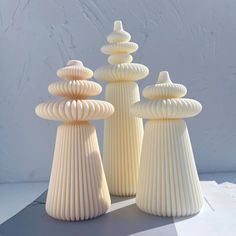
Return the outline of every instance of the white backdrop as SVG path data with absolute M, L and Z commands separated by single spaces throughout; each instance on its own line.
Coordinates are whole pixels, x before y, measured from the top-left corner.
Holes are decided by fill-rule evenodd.
M 0 101 L 0 182 L 48 180 L 53 153 L 57 122 L 41 120 L 34 113 L 34 108 L 38 103 L 52 98 L 47 91 L 48 84 L 57 80 L 56 70 L 61 67 L 70 59 L 81 59 L 84 64 L 92 69 L 107 63 L 107 57 L 100 52 L 100 47 L 105 44 L 106 35 L 112 31 L 114 20 L 121 19 L 126 30 L 131 33 L 133 41 L 138 43 L 140 48 L 134 55 L 134 61 L 147 65 L 150 70 L 150 76 L 139 82 L 140 89 L 149 84 L 153 84 L 160 70 L 168 70 L 174 82 L 185 84 L 188 89 L 188 97 L 199 100 L 203 106 L 203 110 L 201 114 L 187 121 L 199 172 L 230 171 L 236 170 L 236 129 L 235 125 L 236 113 L 235 99 L 236 101 L 236 1 L 230 0 L 221 1 L 213 0 L 198 1 L 188 0 L 159 0 L 119 1 L 97 0 L 44 0 L 40 1 L 20 0 L 1 0 L 0 5 L 0 70 L 1 74 Z M 102 141 L 103 121 L 96 122 L 101 149 Z M 97 98 L 104 98 L 103 94 Z

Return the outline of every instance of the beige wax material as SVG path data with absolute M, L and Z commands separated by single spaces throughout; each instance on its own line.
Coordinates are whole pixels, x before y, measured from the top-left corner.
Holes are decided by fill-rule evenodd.
M 52 167 L 46 203 L 46 210 L 49 215 L 55 218 L 70 221 L 90 219 L 106 212 L 111 203 L 109 192 L 105 177 L 100 154 L 95 127 L 89 123 L 89 120 L 108 118 L 114 111 L 113 107 L 109 102 L 85 99 L 89 96 L 94 96 L 99 94 L 102 90 L 101 86 L 94 82 L 86 80 L 93 76 L 93 72 L 89 69 L 83 66 L 82 62 L 73 60 L 68 62 L 67 66 L 58 70 L 57 75 L 64 79 L 58 82 L 50 84 L 48 89 L 51 94 L 64 97 L 64 100 L 39 104 L 36 108 L 36 114 L 44 119 L 64 121 L 64 123 L 58 127 Z
M 147 86 L 143 91 L 143 96 L 149 100 L 136 103 L 132 106 L 131 111 L 135 116 L 142 117 L 148 119 L 145 125 L 138 182 L 136 198 L 136 203 L 141 210 L 154 215 L 167 216 L 185 216 L 194 214 L 200 211 L 203 204 L 203 198 L 196 168 L 191 144 L 186 123 L 182 118 L 191 117 L 196 115 L 201 111 L 202 107 L 200 103 L 192 99 L 180 98 L 186 95 L 187 90 L 182 84 L 175 84 L 171 82 L 168 72 L 164 71 L 160 73 L 157 84 L 151 86 Z
M 136 43 L 130 42 L 131 37 L 129 33 L 123 30 L 122 21 L 114 21 L 114 30 L 107 38 L 108 44 L 102 47 L 101 50 L 104 54 L 108 54 L 109 56 L 108 60 L 109 64 L 97 69 L 94 74 L 95 79 L 106 81 L 108 83 L 106 87 L 106 100 L 114 105 L 115 109 L 114 114 L 105 121 L 104 134 L 104 151 L 103 158 L 104 168 L 110 192 L 112 195 L 126 196 L 136 195 L 137 182 L 142 140 L 143 136 L 143 126 L 142 119 L 135 117 L 130 114 L 130 108 L 132 104 L 140 100 L 139 88 L 135 81 L 143 78 L 147 76 L 149 72 L 148 68 L 141 64 L 131 63 L 133 58 L 130 54 L 134 52 L 138 49 L 138 45 Z

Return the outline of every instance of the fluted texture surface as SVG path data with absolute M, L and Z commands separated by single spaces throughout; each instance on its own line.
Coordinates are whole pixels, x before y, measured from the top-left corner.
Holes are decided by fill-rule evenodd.
M 88 81 L 88 79 L 92 77 L 93 73 L 89 68 L 85 67 L 81 61 L 74 60 L 70 60 L 65 67 L 61 68 L 56 72 L 58 76 L 64 79 L 63 81 L 56 82 L 49 85 L 48 89 L 51 94 L 58 96 L 63 96 L 65 100 L 53 102 L 45 102 L 38 105 L 35 110 L 36 114 L 41 117 L 45 119 L 52 120 L 59 120 L 69 122 L 85 121 L 89 120 L 98 119 L 103 119 L 109 117 L 114 111 L 114 107 L 110 103 L 103 101 L 86 99 L 87 97 L 96 95 L 101 94 L 102 88 L 97 82 Z
M 96 131 L 94 127 L 87 123 L 78 125 L 62 125 L 58 127 L 54 156 L 46 204 L 46 210 L 48 214 L 55 218 L 69 221 L 90 219 L 106 212 L 110 205 L 110 197 L 103 169 L 96 135 Z
M 194 160 L 192 149 L 186 124 L 184 120 L 156 120 L 154 121 L 148 121 L 145 126 L 139 175 L 139 181 L 136 198 L 136 203 L 140 209 L 151 214 L 163 216 L 185 216 L 194 214 L 200 211 L 203 204 L 203 199 Z
M 108 44 L 101 48 L 102 53 L 109 55 L 108 60 L 109 64 L 96 69 L 94 76 L 96 79 L 108 82 L 106 89 L 106 100 L 114 105 L 115 111 L 114 115 L 110 117 L 105 121 L 104 136 L 104 153 L 103 158 L 105 171 L 109 188 L 111 194 L 122 196 L 131 196 L 136 194 L 138 171 L 143 133 L 142 119 L 132 116 L 130 112 L 131 105 L 139 101 L 140 97 L 138 85 L 134 81 L 145 78 L 149 72 L 148 68 L 142 64 L 132 63 L 133 57 L 129 54 L 134 52 L 138 49 L 138 45 L 136 43 L 130 42 L 131 37 L 129 33 L 123 30 L 122 21 L 115 21 L 113 31 L 107 38 Z
M 51 94 L 58 96 L 63 96 L 64 100 L 52 102 L 45 102 L 38 105 L 35 110 L 36 114 L 44 119 L 53 120 L 60 120 L 65 123 L 58 128 L 53 163 L 46 204 L 46 210 L 48 214 L 55 218 L 69 221 L 90 219 L 104 213 L 108 208 L 110 204 L 110 197 L 101 161 L 95 128 L 87 122 L 90 120 L 106 118 L 115 112 L 113 105 L 107 102 L 85 99 L 89 96 L 93 96 L 98 94 L 102 91 L 102 87 L 98 84 L 87 80 L 92 77 L 93 73 L 89 68 L 85 67 L 81 61 L 74 60 L 70 60 L 65 67 L 61 68 L 57 71 L 57 75 L 65 80 L 50 84 L 48 89 Z
M 102 67 L 97 69 L 94 74 L 95 79 L 103 80 L 109 82 L 130 81 L 134 81 L 142 79 L 148 75 L 149 71 L 147 67 L 140 64 L 134 63 L 122 63 L 124 64 L 110 65 L 106 65 Z
M 114 107 L 109 103 L 104 101 L 94 100 L 65 100 L 61 101 L 51 102 L 46 102 L 38 105 L 36 108 L 36 114 L 41 117 L 45 119 L 52 120 L 61 120 L 69 122 L 76 121 L 82 121 L 100 119 L 108 117 L 114 112 Z
M 187 92 L 187 90 L 185 86 L 180 84 L 175 84 L 168 82 L 170 83 L 161 83 L 145 87 L 143 91 L 143 96 L 146 98 L 150 99 L 167 98 L 179 98 L 185 96 Z
M 62 96 L 72 98 L 81 98 L 91 96 L 95 96 L 101 93 L 102 89 L 102 88 L 99 84 L 92 81 L 82 80 L 71 80 L 67 81 L 62 81 L 53 83 L 49 85 L 48 89 L 51 94 L 57 96 Z
M 139 208 L 144 211 L 151 214 L 163 216 L 183 216 L 195 214 L 200 211 L 203 203 L 203 198 L 195 164 L 190 140 L 185 122 L 182 118 L 192 117 L 200 113 L 202 106 L 198 101 L 191 99 L 181 98 L 188 92 L 184 85 L 172 83 L 168 71 L 161 71 L 156 84 L 148 86 L 143 90 L 143 94 L 148 100 L 133 104 L 131 111 L 134 116 L 150 119 L 146 122 L 142 147 L 136 201 Z
M 131 104 L 139 100 L 139 92 L 137 84 L 133 82 L 125 83 L 108 84 L 106 88 L 106 99 L 113 104 L 116 109 L 114 115 L 107 119 L 105 123 L 104 134 L 104 147 L 103 162 L 109 188 L 111 194 L 125 196 L 135 195 L 136 191 L 139 164 L 143 133 L 143 127 L 142 120 L 139 118 L 132 117 L 129 111 Z
M 134 114 L 138 117 L 144 118 L 147 119 L 163 119 L 170 118 L 168 119 L 186 118 L 194 116 L 201 112 L 202 108 L 201 104 L 197 101 L 192 99 L 183 98 L 179 99 L 174 98 L 176 99 L 167 99 L 155 100 L 140 102 L 138 102 L 132 106 L 131 111 Z
M 82 62 L 80 61 L 74 60 L 70 60 L 67 64 L 67 66 L 59 69 L 57 72 L 57 76 L 63 79 L 68 80 L 81 80 L 79 79 L 85 80 L 91 78 L 93 75 L 93 71 L 86 67 L 84 67 Z

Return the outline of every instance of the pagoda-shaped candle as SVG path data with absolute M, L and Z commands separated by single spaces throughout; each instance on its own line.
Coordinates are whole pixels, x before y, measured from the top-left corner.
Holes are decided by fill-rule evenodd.
M 143 96 L 148 99 L 144 102 L 138 102 L 132 106 L 131 111 L 134 115 L 142 118 L 149 119 L 145 124 L 144 135 L 141 156 L 136 202 L 139 208 L 144 211 L 151 214 L 163 216 L 185 216 L 194 214 L 200 211 L 203 204 L 203 198 L 194 159 L 190 140 L 186 124 L 183 118 L 192 117 L 200 113 L 202 107 L 200 103 L 192 99 L 180 98 L 186 95 L 187 91 L 186 87 L 180 84 L 171 83 L 168 72 L 164 71 L 160 73 L 157 84 L 151 86 L 147 86 L 143 91 Z
M 94 96 L 99 94 L 102 89 L 100 85 L 94 82 L 86 80 L 93 76 L 93 72 L 89 69 L 83 66 L 82 62 L 74 60 L 68 62 L 67 66 L 58 70 L 57 75 L 65 80 L 50 84 L 48 89 L 51 94 L 64 97 L 64 100 L 39 104 L 36 108 L 36 114 L 44 119 L 65 121 L 58 127 L 52 167 L 46 203 L 46 210 L 49 215 L 55 218 L 70 221 L 90 219 L 106 212 L 110 205 L 110 197 L 101 160 L 95 127 L 89 123 L 89 120 L 106 118 L 114 112 L 113 106 L 109 103 L 104 101 L 90 100 L 85 100 L 89 96 Z
M 130 53 L 134 52 L 138 49 L 138 45 L 136 43 L 130 42 L 131 37 L 129 33 L 123 30 L 122 21 L 114 21 L 114 30 L 107 38 L 108 44 L 102 47 L 101 51 L 105 54 L 111 55 L 108 58 L 109 65 L 106 65 L 96 70 L 94 76 L 96 79 L 108 82 L 106 89 L 106 100 L 113 104 L 115 108 L 115 111 L 113 115 L 105 121 L 104 134 L 104 151 L 103 158 L 104 168 L 109 188 L 111 194 L 122 196 L 130 196 L 136 194 L 136 190 L 139 164 L 143 134 L 143 126 L 142 119 L 134 117 L 130 114 L 130 106 L 134 103 L 140 100 L 139 88 L 135 81 L 142 79 L 148 75 L 149 71 L 147 67 L 141 64 L 131 63 L 133 59 Z

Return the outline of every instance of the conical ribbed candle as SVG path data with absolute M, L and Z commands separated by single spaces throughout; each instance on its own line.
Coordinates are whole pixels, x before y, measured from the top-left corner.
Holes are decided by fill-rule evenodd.
M 82 62 L 73 60 L 68 62 L 67 66 L 58 70 L 57 75 L 65 80 L 58 82 L 49 85 L 48 89 L 51 94 L 64 97 L 64 100 L 39 104 L 36 108 L 36 114 L 44 119 L 65 121 L 58 127 L 52 167 L 47 197 L 46 204 L 46 210 L 49 215 L 55 218 L 70 221 L 90 219 L 106 212 L 111 203 L 109 193 L 101 160 L 95 127 L 89 123 L 89 120 L 106 118 L 114 112 L 113 106 L 109 103 L 104 101 L 90 100 L 85 100 L 89 96 L 94 96 L 99 94 L 102 90 L 100 85 L 87 79 L 91 78 L 93 74 L 91 70 L 83 66 Z
M 136 190 L 139 164 L 143 134 L 143 128 L 142 119 L 134 117 L 130 114 L 130 108 L 132 104 L 140 100 L 139 89 L 136 80 L 142 79 L 148 75 L 149 71 L 147 67 L 141 64 L 131 63 L 133 59 L 130 53 L 134 52 L 138 49 L 138 45 L 136 43 L 130 42 L 131 37 L 129 33 L 123 30 L 122 21 L 114 21 L 114 30 L 107 38 L 108 44 L 101 48 L 102 53 L 109 55 L 108 60 L 109 64 L 100 68 L 95 71 L 94 76 L 96 79 L 108 82 L 106 89 L 106 100 L 113 104 L 115 108 L 115 113 L 105 121 L 104 134 L 104 151 L 103 158 L 104 168 L 109 188 L 111 194 L 122 196 L 130 196 L 136 194 Z
M 151 214 L 163 216 L 185 216 L 194 214 L 200 211 L 203 204 L 203 198 L 195 164 L 192 148 L 186 124 L 182 118 L 191 117 L 196 115 L 200 112 L 202 108 L 200 103 L 191 99 L 181 98 L 187 94 L 187 90 L 182 84 L 175 84 L 171 82 L 168 72 L 165 71 L 160 73 L 157 84 L 151 86 L 147 86 L 143 91 L 143 96 L 149 100 L 137 103 L 132 106 L 131 111 L 135 116 L 141 117 L 149 119 L 145 124 L 138 183 L 136 201 L 139 208 L 144 211 Z

